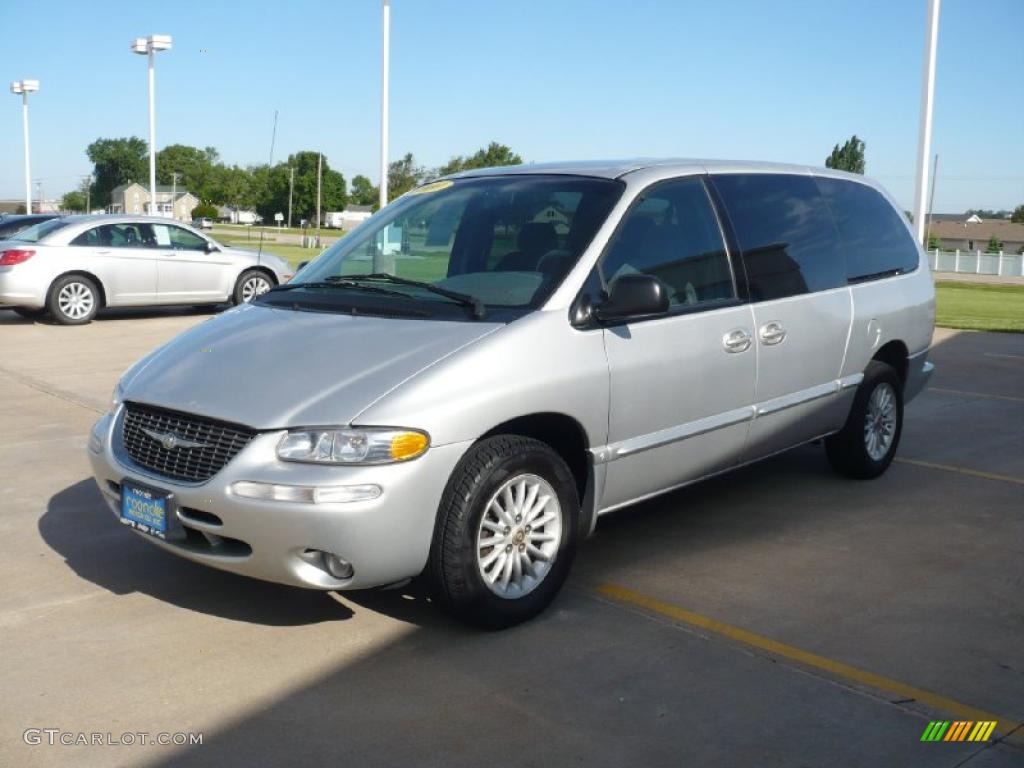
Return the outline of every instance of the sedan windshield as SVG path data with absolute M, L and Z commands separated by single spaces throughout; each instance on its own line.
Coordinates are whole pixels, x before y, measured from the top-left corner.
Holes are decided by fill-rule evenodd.
M 55 218 L 35 224 L 20 231 L 9 239 L 14 240 L 28 242 L 38 242 L 44 237 L 68 225 L 70 221 L 60 218 Z
M 375 301 L 414 300 L 463 308 L 480 317 L 481 308 L 535 309 L 556 288 L 584 250 L 622 192 L 623 184 L 613 180 L 564 175 L 510 175 L 439 181 L 414 189 L 355 229 L 302 270 L 288 286 L 289 300 L 303 290 L 328 292 L 339 297 L 364 291 L 366 285 L 389 290 L 376 292 Z

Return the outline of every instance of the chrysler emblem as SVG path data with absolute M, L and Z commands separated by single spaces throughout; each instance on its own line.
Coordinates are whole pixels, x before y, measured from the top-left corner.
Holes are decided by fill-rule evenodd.
M 140 429 L 151 438 L 161 444 L 164 449 L 170 451 L 178 448 L 187 449 L 192 449 L 208 447 L 208 444 L 194 441 L 183 438 L 169 432 L 165 433 L 159 432 L 145 428 Z

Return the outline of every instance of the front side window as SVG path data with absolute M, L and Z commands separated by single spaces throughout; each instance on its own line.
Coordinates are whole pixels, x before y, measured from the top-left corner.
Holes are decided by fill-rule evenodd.
M 917 267 L 919 258 L 916 245 L 900 213 L 875 189 L 864 184 L 835 178 L 819 177 L 817 183 L 835 218 L 845 255 L 847 281 L 858 282 L 888 275 L 912 271 Z
M 603 281 L 610 287 L 621 275 L 642 273 L 656 277 L 668 288 L 670 307 L 684 308 L 730 300 L 736 297 L 734 280 L 716 216 L 701 177 L 692 177 L 659 184 L 643 193 L 624 218 L 599 263 Z
M 180 227 L 163 225 L 156 225 L 156 227 L 165 226 L 169 231 L 169 238 L 173 248 L 180 250 L 205 251 L 207 243 L 202 237 Z
M 437 304 L 452 303 L 441 294 L 397 280 L 416 281 L 444 290 L 471 296 L 489 308 L 536 308 L 554 290 L 581 254 L 623 191 L 621 181 L 565 175 L 514 175 L 439 181 L 412 191 L 363 223 L 310 264 L 289 285 L 308 286 L 309 291 L 326 291 L 342 296 L 345 288 L 355 291 L 362 287 L 351 285 L 369 274 L 395 277 L 385 288 L 399 297 Z M 384 291 L 376 290 L 378 301 L 387 301 Z M 296 288 L 290 288 L 289 298 L 295 298 Z
M 835 288 L 846 284 L 845 266 L 834 221 L 812 177 L 802 174 L 717 174 L 712 181 L 724 202 L 742 253 L 752 301 L 762 301 Z

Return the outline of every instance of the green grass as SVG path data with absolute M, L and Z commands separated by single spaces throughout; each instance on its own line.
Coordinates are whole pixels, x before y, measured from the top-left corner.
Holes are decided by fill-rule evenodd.
M 936 324 L 945 327 L 962 329 L 1005 332 L 1024 332 L 1024 286 L 972 283 L 943 282 L 936 282 Z
M 287 261 L 293 269 L 297 268 L 298 264 L 304 261 L 309 261 L 318 256 L 322 249 L 310 248 L 303 248 L 297 245 L 280 244 L 264 240 L 262 248 L 263 252 L 269 253 L 279 256 Z M 227 245 L 254 251 L 259 249 L 259 237 L 249 240 L 244 238 L 230 237 L 216 237 L 217 240 Z

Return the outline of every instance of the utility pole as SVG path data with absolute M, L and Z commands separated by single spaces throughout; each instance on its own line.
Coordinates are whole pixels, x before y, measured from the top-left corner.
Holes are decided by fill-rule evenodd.
M 318 160 L 317 183 L 317 204 L 316 208 L 317 216 L 317 234 L 316 243 L 318 248 L 320 247 L 321 225 L 321 195 L 322 173 L 322 153 L 318 153 Z
M 389 58 L 390 0 L 383 0 L 382 13 L 382 60 L 381 75 L 382 79 L 381 94 L 381 113 L 380 162 L 379 207 L 384 208 L 388 202 L 388 143 L 389 121 Z
M 86 200 L 87 201 L 85 213 L 87 214 L 91 213 L 91 202 L 90 198 L 92 177 L 91 174 L 82 177 L 85 190 Z
M 181 174 L 178 172 L 172 172 L 172 196 L 171 201 L 172 215 L 172 219 L 176 219 L 176 191 L 177 179 Z
M 42 181 L 36 181 L 37 203 L 37 213 L 43 213 L 43 200 Z
M 919 244 L 926 245 L 925 238 L 926 215 L 925 206 L 929 183 L 928 159 L 931 153 L 931 143 L 937 39 L 939 22 L 940 0 L 928 0 L 922 91 L 915 198 L 914 223 Z
M 290 183 L 289 188 L 288 211 L 287 227 L 292 228 L 292 207 L 294 183 L 294 175 L 295 171 L 294 167 L 290 167 Z

